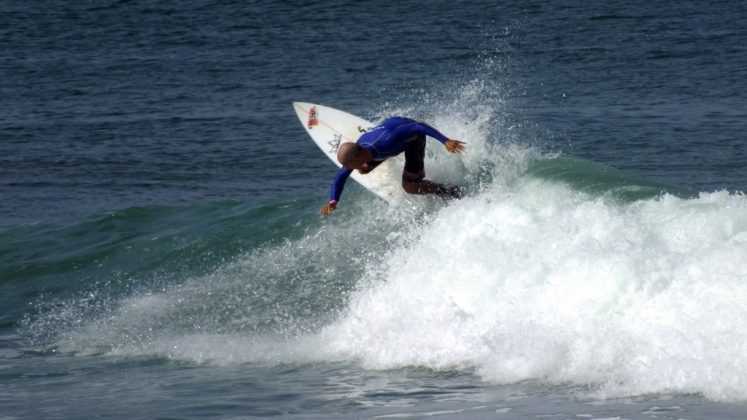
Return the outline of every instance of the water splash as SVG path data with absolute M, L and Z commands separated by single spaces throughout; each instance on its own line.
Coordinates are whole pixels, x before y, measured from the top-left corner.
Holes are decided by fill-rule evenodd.
M 258 246 L 209 274 L 185 278 L 161 288 L 133 288 L 122 294 L 110 294 L 92 313 L 77 310 L 84 297 L 64 302 L 28 323 L 28 329 L 47 332 L 60 350 L 74 353 L 103 352 L 119 356 L 156 355 L 212 363 L 306 363 L 312 361 L 356 361 L 370 369 L 389 369 L 413 366 L 474 372 L 489 382 L 508 383 L 531 380 L 555 384 L 571 384 L 600 397 L 666 392 L 701 393 L 716 400 L 747 400 L 747 337 L 742 328 L 747 322 L 747 202 L 743 195 L 715 191 L 689 199 L 656 191 L 643 199 L 621 200 L 604 189 L 651 187 L 648 183 L 624 177 L 591 189 L 541 168 L 559 157 L 542 152 L 506 115 L 505 87 L 479 74 L 467 82 L 414 98 L 385 106 L 382 115 L 401 114 L 427 119 L 447 135 L 468 141 L 468 153 L 458 158 L 429 143 L 426 168 L 430 176 L 452 182 L 463 181 L 471 188 L 467 198 L 445 205 L 428 200 L 405 208 L 390 208 L 360 190 L 351 189 L 345 206 L 330 219 L 308 222 L 305 234 L 278 244 Z M 595 177 L 594 168 L 584 176 Z
M 621 206 L 550 182 L 530 180 L 513 190 L 494 188 L 442 210 L 432 223 L 420 230 L 418 240 L 391 251 L 381 282 L 356 294 L 346 315 L 323 331 L 330 352 L 359 360 L 367 367 L 377 369 L 419 366 L 435 369 L 473 369 L 488 381 L 511 383 L 530 379 L 595 386 L 597 395 L 634 395 L 653 392 L 700 392 L 713 399 L 747 399 L 747 371 L 735 367 L 747 365 L 743 346 L 747 337 L 741 326 L 747 321 L 747 275 L 743 262 L 747 259 L 747 201 L 745 197 L 713 192 L 689 201 L 671 196 Z

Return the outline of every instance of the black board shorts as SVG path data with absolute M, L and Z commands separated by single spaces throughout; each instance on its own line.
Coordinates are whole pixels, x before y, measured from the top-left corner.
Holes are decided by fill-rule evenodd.
M 409 147 L 405 151 L 405 164 L 402 176 L 403 181 L 412 182 L 419 182 L 425 178 L 424 163 L 426 141 L 426 137 L 423 135 L 418 135 Z

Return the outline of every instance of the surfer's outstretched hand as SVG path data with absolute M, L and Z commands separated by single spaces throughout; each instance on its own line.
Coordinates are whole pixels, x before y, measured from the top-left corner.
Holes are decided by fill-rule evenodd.
M 330 201 L 325 206 L 321 208 L 321 214 L 326 215 L 330 215 L 336 208 L 336 204 L 338 203 Z
M 445 142 L 445 146 L 448 151 L 452 153 L 460 153 L 464 152 L 465 148 L 465 143 L 461 141 L 457 140 L 452 140 L 450 139 Z

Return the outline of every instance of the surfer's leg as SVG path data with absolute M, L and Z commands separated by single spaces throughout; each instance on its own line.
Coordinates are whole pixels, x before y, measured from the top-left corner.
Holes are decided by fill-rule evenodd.
M 403 171 L 403 188 L 407 193 L 412 194 L 424 195 L 431 194 L 437 195 L 446 200 L 454 199 L 455 198 L 459 199 L 463 197 L 463 192 L 456 186 L 449 186 L 428 180 L 424 179 L 417 181 L 409 181 L 405 178 L 409 178 L 413 175 Z
M 424 180 L 425 176 L 424 163 L 426 139 L 422 135 L 412 141 L 412 145 L 405 150 L 405 164 L 402 176 L 402 184 L 403 188 L 407 193 L 414 194 L 432 194 L 439 185 L 430 181 Z
M 412 194 L 426 195 L 427 194 L 438 194 L 443 191 L 444 187 L 443 185 L 429 180 L 422 179 L 414 182 L 405 180 L 405 173 L 403 173 L 403 182 L 402 184 L 403 188 L 407 193 Z
M 434 194 L 446 199 L 450 198 L 461 197 L 461 191 L 458 191 L 458 196 L 454 190 L 455 187 L 448 187 L 439 183 L 425 179 L 424 160 L 425 138 L 419 139 L 417 145 L 405 151 L 406 160 L 405 167 L 402 176 L 402 184 L 403 188 L 407 193 L 421 195 Z
M 407 193 L 423 195 L 430 194 L 435 194 L 440 196 L 445 199 L 456 198 L 461 198 L 462 194 L 460 188 L 453 186 L 448 186 L 432 181 L 425 179 L 424 161 L 426 140 L 424 136 L 420 136 L 414 145 L 405 151 L 405 167 L 402 176 L 402 184 L 403 188 Z

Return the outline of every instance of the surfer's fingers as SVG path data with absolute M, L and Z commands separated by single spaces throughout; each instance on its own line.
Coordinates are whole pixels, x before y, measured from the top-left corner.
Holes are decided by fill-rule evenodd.
M 449 140 L 446 145 L 447 150 L 453 153 L 460 153 L 464 151 L 465 147 L 465 143 L 461 141 L 457 140 Z

